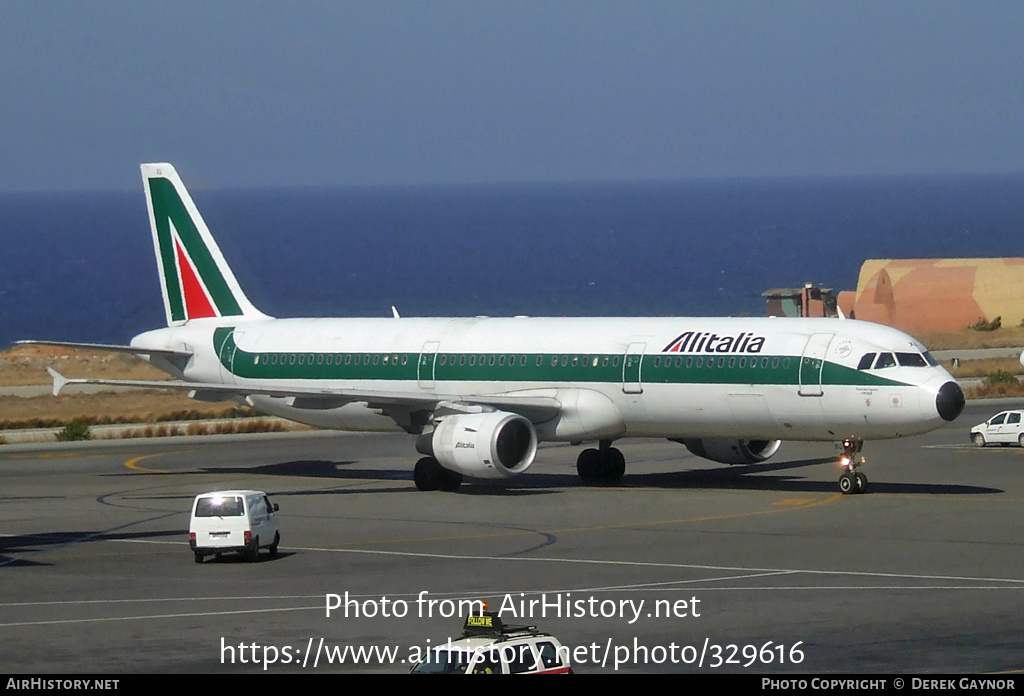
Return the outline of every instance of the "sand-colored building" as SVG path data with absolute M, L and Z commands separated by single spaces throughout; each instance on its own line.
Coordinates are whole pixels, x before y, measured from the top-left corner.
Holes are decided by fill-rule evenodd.
M 1019 325 L 1024 319 L 1024 258 L 976 258 L 972 259 L 873 259 L 865 261 L 861 268 L 856 291 L 843 291 L 838 294 L 838 305 L 847 316 L 889 325 L 913 334 L 959 331 L 982 320 L 991 321 L 1000 316 L 1003 325 Z

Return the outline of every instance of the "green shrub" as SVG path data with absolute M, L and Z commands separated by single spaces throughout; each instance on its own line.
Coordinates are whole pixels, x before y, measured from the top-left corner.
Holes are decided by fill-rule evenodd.
M 61 430 L 55 433 L 56 440 L 63 442 L 71 441 L 92 440 L 92 435 L 89 426 L 83 419 L 76 419 L 71 421 Z
M 1016 376 L 1011 372 L 1004 370 L 997 370 L 988 376 L 985 383 L 992 386 L 1003 384 L 1012 384 L 1017 382 Z
M 1001 326 L 1001 316 L 997 316 L 993 321 L 986 321 L 983 319 L 979 319 L 971 328 L 976 331 L 985 331 L 985 332 L 998 330 Z

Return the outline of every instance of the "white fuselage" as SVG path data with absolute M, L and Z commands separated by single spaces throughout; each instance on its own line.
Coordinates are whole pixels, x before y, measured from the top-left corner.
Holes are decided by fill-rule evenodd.
M 154 357 L 151 362 L 189 381 L 256 387 L 290 387 L 432 395 L 453 401 L 493 395 L 548 397 L 561 404 L 557 417 L 535 424 L 540 440 L 581 441 L 624 437 L 719 438 L 800 440 L 881 439 L 924 433 L 947 423 L 935 406 L 939 389 L 954 379 L 926 355 L 924 347 L 907 335 L 887 327 L 853 320 L 768 318 L 475 318 L 327 319 L 200 319 L 136 336 L 132 346 L 193 353 L 181 371 Z M 251 396 L 247 400 L 260 411 L 321 427 L 351 430 L 395 430 L 395 412 L 374 406 L 371 399 L 309 407 L 294 397 Z M 861 365 L 865 355 L 886 353 L 924 358 L 877 369 Z

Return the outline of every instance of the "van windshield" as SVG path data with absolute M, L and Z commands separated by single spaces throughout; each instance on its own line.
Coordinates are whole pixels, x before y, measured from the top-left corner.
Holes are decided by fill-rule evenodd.
M 216 496 L 211 497 L 200 498 L 197 504 L 195 515 L 197 517 L 237 517 L 244 516 L 244 510 L 242 498 L 233 496 L 225 497 Z

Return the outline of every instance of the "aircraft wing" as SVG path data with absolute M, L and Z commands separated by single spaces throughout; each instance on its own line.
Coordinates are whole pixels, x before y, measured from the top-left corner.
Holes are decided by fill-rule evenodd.
M 329 389 L 296 387 L 260 387 L 171 380 L 124 380 L 93 378 L 67 378 L 52 368 L 46 368 L 54 380 L 53 395 L 57 395 L 68 385 L 102 385 L 122 387 L 185 390 L 193 398 L 204 401 L 214 401 L 256 395 L 284 398 L 294 398 L 294 406 L 298 408 L 321 409 L 336 408 L 352 402 L 365 402 L 371 408 L 380 408 L 387 412 L 392 408 L 435 410 L 439 405 L 456 406 L 488 406 L 519 414 L 537 424 L 555 417 L 561 408 L 561 403 L 553 397 L 496 394 L 467 396 L 450 394 L 393 392 L 377 390 Z

